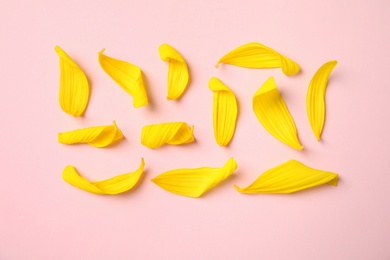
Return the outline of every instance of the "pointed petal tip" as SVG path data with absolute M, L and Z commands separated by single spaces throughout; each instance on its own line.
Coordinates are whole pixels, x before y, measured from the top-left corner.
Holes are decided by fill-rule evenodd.
M 231 171 L 234 172 L 238 167 L 237 163 L 233 157 L 229 159 L 224 166 L 224 168 L 231 167 Z
M 241 188 L 236 185 L 232 186 L 239 192 L 241 192 L 242 188 Z
M 99 55 L 103 54 L 103 53 L 105 50 L 105 48 L 104 48 L 99 52 L 98 53 Z
M 334 186 L 338 186 L 339 179 L 339 175 L 337 173 L 335 177 L 336 178 L 334 178 L 328 183 Z

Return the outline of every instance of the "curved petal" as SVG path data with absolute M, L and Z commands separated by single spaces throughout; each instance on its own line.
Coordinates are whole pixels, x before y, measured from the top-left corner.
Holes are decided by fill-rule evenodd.
M 320 67 L 313 77 L 309 85 L 306 100 L 307 112 L 310 124 L 313 131 L 318 141 L 320 141 L 321 135 L 323 129 L 325 118 L 325 93 L 328 81 L 329 76 L 330 74 L 337 64 L 337 61 L 333 60 L 326 63 Z
M 300 71 L 300 66 L 295 62 L 285 56 L 266 46 L 255 42 L 251 43 L 245 44 L 233 50 L 221 58 L 218 62 L 216 66 L 218 69 L 219 64 L 223 63 L 248 68 L 282 68 L 283 73 L 289 76 L 292 76 Z
M 214 77 L 209 80 L 209 88 L 214 92 L 213 113 L 213 117 L 214 133 L 216 141 L 219 145 L 224 146 L 228 145 L 234 134 L 237 119 L 237 115 L 238 111 L 236 98 L 233 92 L 217 78 Z
M 292 160 L 268 170 L 258 177 L 252 184 L 245 188 L 240 188 L 236 186 L 235 187 L 240 193 L 290 193 L 324 184 L 329 184 L 337 186 L 339 178 L 337 174 L 325 171 L 313 169 L 295 160 Z
M 92 193 L 99 194 L 117 194 L 125 192 L 133 188 L 137 183 L 140 179 L 142 175 L 144 167 L 144 160 L 142 157 L 140 167 L 136 171 L 119 175 L 116 176 L 110 179 L 95 182 L 91 182 L 85 178 L 79 175 L 79 174 L 74 167 L 70 165 L 65 168 L 62 176 L 65 181 L 71 185 L 78 188 Z
M 144 146 L 151 148 L 157 148 L 165 144 L 177 145 L 190 143 L 195 141 L 193 133 L 194 127 L 189 127 L 187 123 L 181 122 L 168 122 L 170 123 L 165 123 L 149 125 L 143 127 L 142 131 L 141 142 Z
M 136 108 L 147 105 L 148 103 L 148 99 L 145 87 L 143 81 L 142 71 L 139 67 L 128 62 L 112 58 L 103 54 L 104 49 L 99 52 L 99 61 L 101 66 L 106 73 L 120 86 L 128 93 L 133 97 L 133 106 Z
M 270 77 L 260 88 L 255 94 L 253 98 L 253 109 L 259 121 L 269 133 L 282 142 L 298 150 L 302 150 L 303 148 L 298 139 L 296 127 L 293 119 L 286 105 L 277 88 L 273 77 Z
M 224 180 L 229 176 L 237 169 L 237 165 L 234 159 L 230 158 L 225 165 L 221 168 L 213 168 L 205 167 L 193 169 L 179 169 L 166 172 L 159 175 L 151 180 L 156 184 L 162 188 L 170 192 L 180 195 L 191 197 L 199 197 L 207 191 L 215 186 Z
M 113 125 L 91 127 L 67 132 L 59 133 L 58 136 L 58 141 L 63 144 L 67 144 L 86 143 L 95 147 L 106 147 L 114 142 L 123 138 L 123 135 L 114 120 Z
M 58 46 L 54 47 L 56 52 L 60 58 L 60 86 L 59 99 L 60 105 L 63 111 L 73 116 L 77 117 L 83 114 L 88 104 L 89 98 L 89 86 L 87 78 L 85 74 L 79 66 Z
M 189 80 L 189 73 L 188 68 L 186 62 L 182 56 L 171 46 L 167 44 L 163 44 L 159 47 L 159 51 L 161 59 L 169 63 L 168 76 L 168 94 L 167 99 L 172 100 L 180 98 L 185 90 L 188 84 Z

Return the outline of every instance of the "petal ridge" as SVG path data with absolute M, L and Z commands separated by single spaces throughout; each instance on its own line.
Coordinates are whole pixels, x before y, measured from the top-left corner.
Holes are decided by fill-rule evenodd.
M 97 126 L 80 129 L 75 130 L 66 132 L 58 133 L 58 139 L 59 143 L 65 144 L 69 144 L 86 143 L 92 146 L 100 148 L 105 147 L 123 138 L 123 134 L 117 126 L 115 121 L 113 121 L 113 125 Z
M 219 168 L 202 167 L 200 168 L 186 168 L 173 170 L 165 172 L 150 180 L 162 188 L 172 193 L 180 195 L 185 196 L 196 198 L 202 196 L 204 193 L 213 188 L 229 176 L 237 169 L 237 165 L 236 161 L 232 158 L 230 158 L 223 167 Z
M 324 125 L 325 119 L 326 110 L 325 101 L 325 94 L 328 81 L 330 75 L 333 70 L 337 64 L 337 61 L 332 60 L 322 65 L 316 72 L 313 77 L 309 85 L 307 94 L 306 99 L 306 104 L 308 117 L 312 130 L 316 137 L 319 142 L 320 140 Z
M 133 106 L 136 108 L 147 105 L 148 103 L 148 98 L 145 86 L 144 87 L 143 77 L 141 69 L 137 66 L 128 62 L 110 57 L 104 54 L 105 49 L 102 49 L 99 53 L 99 62 L 103 70 L 123 89 L 129 94 L 133 97 Z
M 187 123 L 183 122 L 166 122 L 168 123 L 153 124 L 145 126 L 142 128 L 141 143 L 145 146 L 152 148 L 157 148 L 165 144 L 178 145 L 190 143 L 195 141 L 194 134 L 193 136 L 194 126 L 190 127 Z
M 302 150 L 303 146 L 299 142 L 295 123 L 287 107 L 276 86 L 274 78 L 270 77 L 256 92 L 253 98 L 253 110 L 256 116 L 265 129 L 273 136 L 280 141 L 297 150 Z
M 189 81 L 189 72 L 187 64 L 185 60 L 179 52 L 174 48 L 168 44 L 162 44 L 159 48 L 159 53 L 162 60 L 169 63 L 168 74 L 168 89 L 167 100 L 173 100 L 178 99 L 182 96 L 188 85 Z
M 72 165 L 68 165 L 63 171 L 62 178 L 68 183 L 73 186 L 86 191 L 97 194 L 103 194 L 112 195 L 122 193 L 127 191 L 133 188 L 137 184 L 140 179 L 142 175 L 145 163 L 143 158 L 141 158 L 141 163 L 139 167 L 136 171 L 118 175 L 106 180 L 92 182 L 81 176 L 77 171 Z
M 240 46 L 234 49 L 225 55 L 220 59 L 216 65 L 216 69 L 222 63 L 228 64 L 241 67 L 248 68 L 282 68 L 283 73 L 289 76 L 297 74 L 300 70 L 300 66 L 295 62 L 287 57 L 268 47 L 262 44 L 256 42 L 252 42 Z
M 72 115 L 75 117 L 81 116 L 84 112 L 88 104 L 90 92 L 88 80 L 84 72 L 72 59 L 65 51 L 58 46 L 55 46 L 55 50 L 60 59 L 60 84 L 59 99 L 60 105 L 63 111 L 68 114 Z
M 214 77 L 209 80 L 209 87 L 213 92 L 214 99 L 213 104 L 213 119 L 214 133 L 215 139 L 218 144 L 222 146 L 227 146 L 231 140 L 234 134 L 236 125 L 238 110 L 236 97 L 235 96 L 231 89 L 226 86 L 222 81 Z
M 254 194 L 255 193 L 291 193 L 317 186 L 324 184 L 329 184 L 335 186 L 337 186 L 339 178 L 338 174 L 330 172 L 319 170 L 309 167 L 298 161 L 294 160 L 290 160 L 282 164 L 266 171 L 261 175 L 250 185 L 244 188 L 240 188 L 236 185 L 234 186 L 236 190 L 242 193 Z

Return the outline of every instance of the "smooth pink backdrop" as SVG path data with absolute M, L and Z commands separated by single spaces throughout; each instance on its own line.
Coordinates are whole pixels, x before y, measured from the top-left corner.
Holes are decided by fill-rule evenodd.
M 390 259 L 390 182 L 389 49 L 390 1 L 380 1 L 283 1 L 267 0 L 181 1 L 175 0 L 153 1 L 1 1 L 0 6 L 0 85 L 1 150 L 0 179 L 0 260 L 27 259 Z M 242 195 L 233 189 L 233 185 L 246 186 L 264 171 L 290 159 L 297 159 L 310 166 L 340 173 L 339 187 L 326 185 L 290 195 Z M 262 127 L 252 111 L 252 95 L 269 76 L 273 76 L 295 120 L 304 151 L 295 151 L 272 138 Z M 233 176 L 200 199 L 192 199 L 171 194 L 150 182 L 151 178 L 167 170 L 185 167 L 222 166 L 229 157 L 234 157 L 240 166 Z M 91 82 L 91 97 L 85 116 L 75 119 L 61 111 L 58 100 L 59 78 L 59 60 L 54 50 L 54 45 L 60 45 L 83 69 Z M 253 70 L 224 65 L 215 70 L 214 65 L 221 56 L 239 45 L 255 40 L 277 50 L 298 62 L 303 70 L 298 76 L 286 77 L 280 69 Z M 145 178 L 136 190 L 117 196 L 99 196 L 79 190 L 65 183 L 61 177 L 63 168 L 69 164 L 76 166 L 84 176 L 95 181 L 137 169 L 142 156 L 146 162 Z M 235 135 L 230 147 L 221 148 L 214 141 L 212 125 L 212 93 L 208 88 L 208 79 L 217 76 L 235 91 L 239 104 L 239 117 Z M 138 109 L 132 108 L 132 98 L 111 80 L 99 66 L 97 52 L 106 47 L 105 54 L 135 63 L 142 68 L 152 104 Z M 308 83 L 319 66 L 333 58 L 339 62 L 331 76 L 326 95 L 327 113 L 322 143 L 318 143 L 311 131 L 306 114 L 305 100 Z M 166 121 L 185 121 L 195 126 L 196 143 L 185 146 L 166 146 L 152 151 L 139 143 L 143 125 Z M 110 123 L 115 120 L 127 138 L 113 147 L 98 149 L 85 145 L 65 146 L 57 142 L 57 132 Z M 161 43 L 170 43 L 187 59 L 191 74 L 191 84 L 182 99 L 178 102 L 166 100 L 167 64 L 159 58 L 158 48 Z

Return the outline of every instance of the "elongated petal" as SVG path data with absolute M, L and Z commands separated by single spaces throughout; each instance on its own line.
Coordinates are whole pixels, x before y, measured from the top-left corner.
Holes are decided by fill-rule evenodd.
M 165 144 L 178 145 L 194 142 L 195 139 L 193 133 L 194 127 L 189 127 L 187 123 L 181 122 L 170 122 L 166 123 L 156 124 L 144 126 L 142 130 L 141 143 L 146 146 L 150 148 L 157 148 Z
M 186 62 L 179 52 L 171 46 L 167 44 L 163 44 L 159 47 L 159 51 L 161 59 L 169 63 L 168 76 L 168 94 L 167 99 L 172 100 L 180 98 L 186 89 L 189 81 L 189 73 L 188 68 Z
M 119 175 L 116 176 L 110 179 L 95 182 L 91 182 L 85 178 L 79 175 L 77 171 L 74 167 L 70 165 L 65 168 L 62 176 L 65 181 L 71 185 L 78 188 L 92 193 L 99 194 L 117 194 L 125 192 L 133 188 L 137 183 L 140 179 L 142 175 L 144 167 L 144 160 L 142 157 L 140 167 L 136 171 Z
M 290 76 L 294 75 L 300 71 L 300 66 L 295 62 L 285 56 L 266 46 L 259 43 L 249 43 L 241 46 L 233 50 L 221 58 L 218 62 L 216 66 L 217 67 L 222 63 L 248 68 L 282 68 L 283 73 Z
M 209 82 L 209 88 L 214 92 L 213 113 L 213 117 L 214 133 L 216 141 L 219 145 L 224 146 L 228 145 L 232 138 L 235 130 L 238 110 L 237 105 L 236 97 L 232 91 L 218 79 L 213 77 Z
M 245 188 L 240 188 L 236 186 L 235 187 L 240 193 L 290 193 L 324 184 L 329 184 L 337 186 L 339 178 L 337 174 L 325 171 L 313 169 L 295 160 L 290 160 L 285 163 L 266 171 L 266 172 L 259 176 L 252 184 Z
M 136 108 L 147 105 L 148 101 L 147 93 L 144 85 L 142 73 L 141 69 L 137 66 L 125 61 L 120 60 L 104 55 L 103 53 L 105 49 L 99 52 L 99 61 L 101 66 L 106 73 L 121 87 L 128 93 L 133 97 L 133 106 Z
M 67 132 L 59 133 L 58 136 L 58 141 L 63 144 L 67 144 L 86 143 L 95 147 L 105 147 L 123 138 L 123 135 L 114 120 L 113 125 L 91 127 Z
M 298 150 L 302 150 L 303 148 L 298 139 L 296 127 L 293 119 L 286 105 L 277 88 L 273 77 L 271 77 L 263 84 L 255 94 L 253 98 L 253 109 L 259 121 L 269 133 L 282 142 Z
M 321 135 L 323 129 L 325 118 L 325 93 L 329 76 L 332 71 L 338 62 L 333 60 L 326 63 L 320 67 L 313 77 L 309 85 L 306 101 L 308 118 L 313 132 L 315 135 L 318 141 L 320 141 Z
M 191 197 L 199 197 L 207 191 L 215 186 L 224 180 L 229 176 L 237 169 L 237 165 L 234 159 L 232 158 L 227 161 L 227 163 L 221 168 L 213 168 L 205 167 L 193 169 L 179 169 L 166 172 L 159 175 L 151 180 L 156 184 L 162 188 L 170 192 L 180 195 Z
M 60 86 L 59 99 L 60 105 L 63 111 L 73 116 L 77 117 L 83 114 L 87 106 L 89 99 L 89 86 L 87 78 L 85 74 L 79 66 L 58 46 L 54 47 L 56 52 L 60 58 Z

